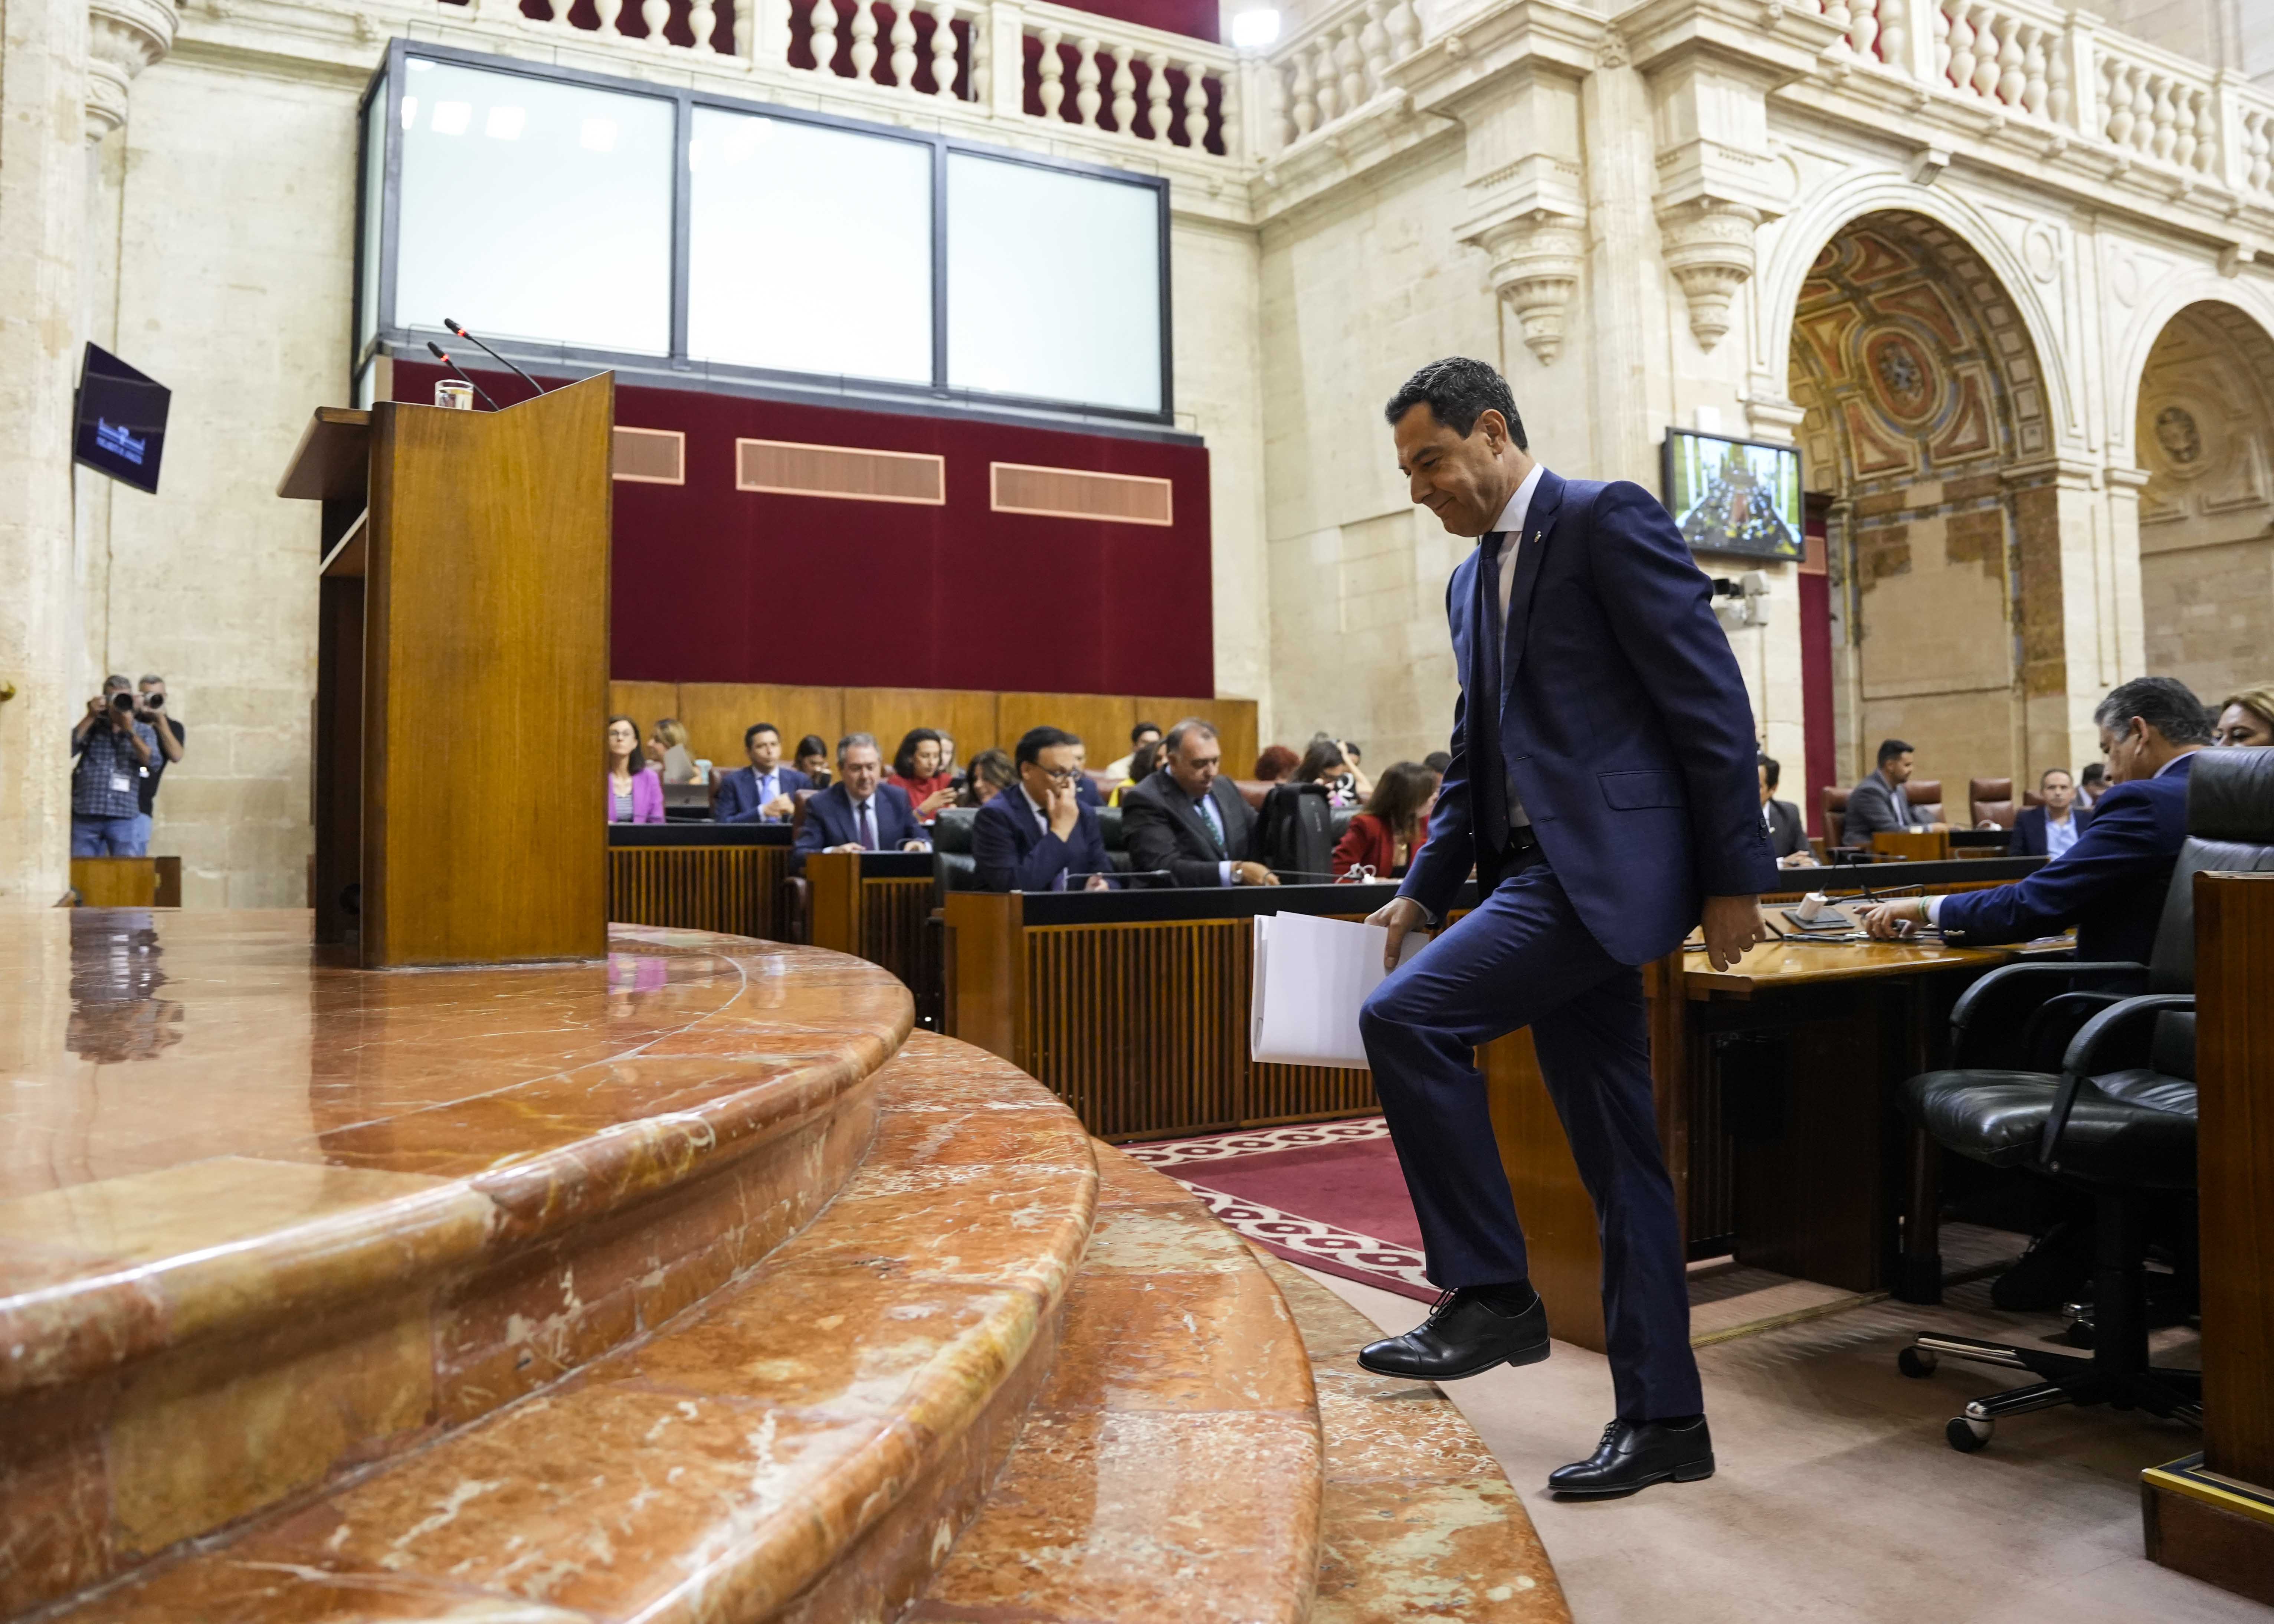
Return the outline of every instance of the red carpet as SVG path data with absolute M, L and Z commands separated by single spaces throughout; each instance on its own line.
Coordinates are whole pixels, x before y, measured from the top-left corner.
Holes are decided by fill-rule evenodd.
M 1124 1146 L 1126 1154 L 1182 1182 L 1228 1226 L 1290 1261 L 1427 1302 L 1438 1294 L 1424 1275 L 1420 1233 L 1383 1118 L 1375 1116 Z

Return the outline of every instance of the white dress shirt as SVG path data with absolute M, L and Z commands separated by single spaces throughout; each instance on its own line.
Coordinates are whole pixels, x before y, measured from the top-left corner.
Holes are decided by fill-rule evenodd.
M 1498 561 L 1498 630 L 1503 652 L 1516 566 L 1531 503 L 1545 467 L 1536 462 L 1489 530 L 1506 533 Z M 1510 829 L 1528 827 L 1531 821 L 1524 807 L 1511 771 L 1507 778 L 1506 798 Z M 1498 721 L 1498 695 L 1494 695 L 1491 715 L 1495 726 Z

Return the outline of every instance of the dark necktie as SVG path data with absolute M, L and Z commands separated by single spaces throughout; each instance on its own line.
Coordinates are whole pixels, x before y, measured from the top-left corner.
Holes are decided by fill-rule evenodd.
M 878 849 L 870 802 L 863 801 L 858 808 L 858 814 L 862 843 L 865 849 L 873 851 Z
M 1480 538 L 1478 575 L 1480 596 L 1473 623 L 1473 672 L 1466 697 L 1465 726 L 1470 786 L 1475 810 L 1474 836 L 1479 851 L 1498 852 L 1508 841 L 1507 774 L 1501 747 L 1502 670 L 1505 635 L 1500 606 L 1499 574 L 1507 532 L 1493 531 Z
M 1211 795 L 1203 797 L 1194 803 L 1194 809 L 1216 849 L 1219 858 L 1224 857 L 1227 850 L 1221 831 L 1217 826 L 1214 807 L 1209 803 L 1213 800 Z

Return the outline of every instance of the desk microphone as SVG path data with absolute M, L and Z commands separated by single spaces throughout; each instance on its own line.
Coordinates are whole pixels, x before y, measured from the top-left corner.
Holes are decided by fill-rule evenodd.
M 475 344 L 531 385 L 535 395 L 539 395 L 546 392 L 533 378 L 453 320 L 446 316 L 443 320 L 445 327 L 456 335 Z
M 455 363 L 451 357 L 435 342 L 430 340 L 427 346 L 433 355 L 440 359 L 448 373 L 460 381 L 465 382 L 488 406 L 493 411 L 499 410 L 493 399 Z

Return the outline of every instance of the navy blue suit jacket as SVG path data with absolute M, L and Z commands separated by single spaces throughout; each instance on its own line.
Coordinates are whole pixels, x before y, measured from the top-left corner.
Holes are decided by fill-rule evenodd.
M 1939 921 L 1946 937 L 1985 944 L 2020 942 L 2076 927 L 2079 960 L 2146 963 L 2151 953 L 2171 876 L 2187 832 L 2187 788 L 2195 758 L 2192 754 L 2177 758 L 2159 778 L 2116 785 L 2094 806 L 2090 822 L 2067 853 L 2017 883 L 1948 896 L 1939 905 Z
M 763 822 L 756 768 L 747 767 L 724 773 L 713 807 L 715 822 L 744 823 Z M 797 792 L 812 787 L 810 778 L 794 769 L 781 765 L 777 770 L 780 794 L 794 796 Z
M 1078 820 L 1071 834 L 1064 838 L 1043 831 L 1035 821 L 1022 789 L 1015 783 L 989 801 L 977 813 L 972 827 L 972 850 L 979 890 L 993 891 L 1051 890 L 1058 875 L 1066 873 L 1068 889 L 1081 889 L 1090 873 L 1105 873 L 1111 883 L 1111 865 L 1096 812 L 1086 805 L 1078 805 Z
M 852 801 L 841 781 L 809 799 L 805 805 L 806 821 L 795 841 L 794 851 L 799 856 L 832 847 L 859 843 L 861 838 Z M 871 800 L 878 851 L 899 851 L 905 840 L 930 841 L 929 831 L 916 820 L 906 793 L 894 786 L 880 782 Z
M 1565 480 L 1544 470 L 1531 502 L 1511 590 L 1504 652 L 1499 745 L 1542 851 L 1584 924 L 1615 960 L 1635 965 L 1671 951 L 1699 921 L 1706 895 L 1758 895 L 1778 883 L 1758 806 L 1754 724 L 1738 665 L 1711 607 L 1710 587 L 1666 509 L 1638 485 Z M 1475 630 L 1483 613 L 1476 551 L 1453 571 L 1446 603 L 1463 692 L 1456 705 L 1448 770 L 1427 841 L 1399 891 L 1442 917 L 1474 861 L 1482 887 L 1497 883 L 1497 853 L 1480 853 L 1472 834 L 1475 788 L 1469 780 L 1468 696 L 1478 670 Z
M 2049 855 L 2047 808 L 2038 806 L 2024 808 L 2017 814 L 2007 851 L 2007 855 Z M 2092 808 L 2074 803 L 2071 809 L 2071 818 L 2080 837 L 2090 824 L 2093 816 Z

